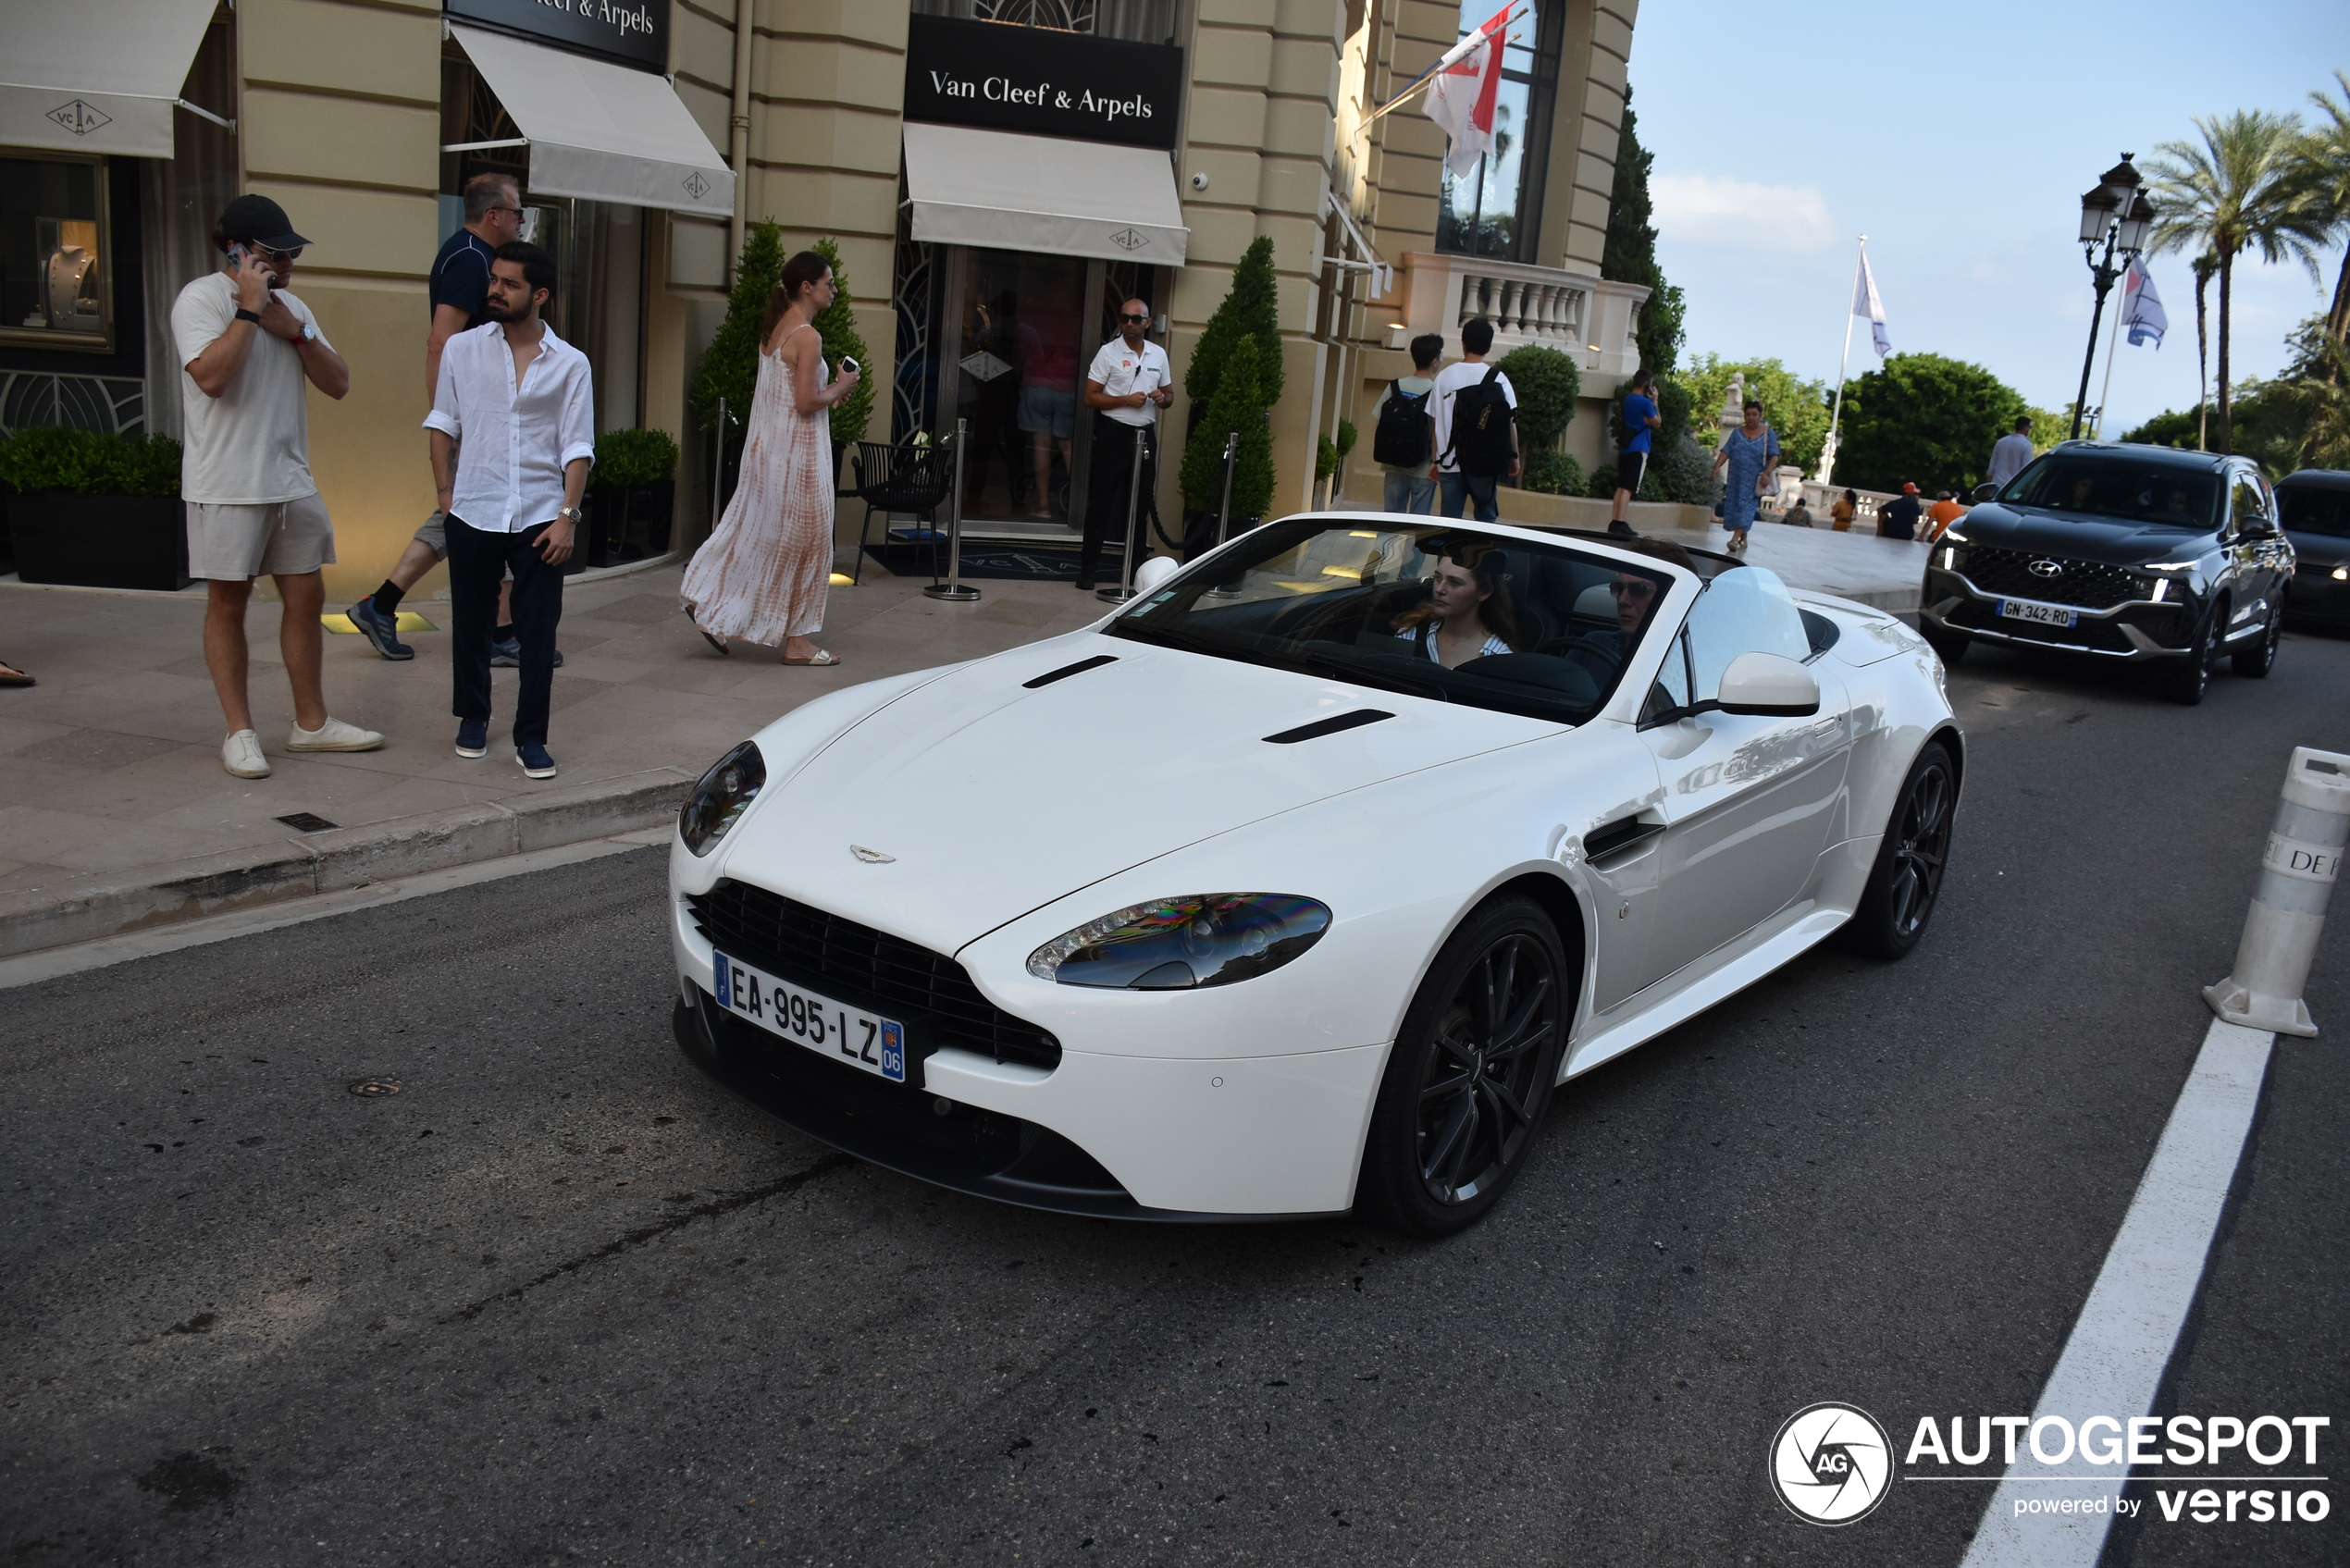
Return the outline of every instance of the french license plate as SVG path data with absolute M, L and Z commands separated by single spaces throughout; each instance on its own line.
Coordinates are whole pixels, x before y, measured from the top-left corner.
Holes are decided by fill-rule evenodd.
M 853 1008 L 775 978 L 721 953 L 713 953 L 714 995 L 725 1010 L 774 1034 L 829 1055 L 893 1082 L 906 1082 L 907 1071 L 905 1030 L 902 1023 Z
M 2003 599 L 1998 601 L 1998 613 L 2000 617 L 2051 626 L 2073 627 L 2078 625 L 2079 616 L 2077 611 L 2065 607 L 2026 600 Z

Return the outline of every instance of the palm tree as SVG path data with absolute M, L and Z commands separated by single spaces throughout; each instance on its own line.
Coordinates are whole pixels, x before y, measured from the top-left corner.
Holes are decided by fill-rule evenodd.
M 2198 364 L 2198 419 L 2197 450 L 2208 451 L 2208 421 L 2209 400 L 2208 366 L 2207 299 L 2208 283 L 2217 267 L 2216 260 L 2208 253 L 2195 256 L 2192 265 L 2195 285 Z
M 2200 249 L 2215 258 L 2220 287 L 2217 401 L 2218 450 L 2232 451 L 2230 393 L 2232 265 L 2237 255 L 2256 249 L 2265 262 L 2301 261 L 2318 278 L 2317 248 L 2328 236 L 2305 195 L 2292 154 L 2302 135 L 2298 116 L 2239 110 L 2226 116 L 2195 120 L 2202 142 L 2171 142 L 2160 145 L 2148 166 L 2158 213 L 2153 242 L 2156 251 Z
M 2293 155 L 2306 200 L 2314 216 L 2345 247 L 2325 326 L 2326 336 L 2338 352 L 2350 340 L 2350 74 L 2337 68 L 2335 75 L 2344 95 L 2339 104 L 2323 90 L 2312 91 L 2309 98 L 2325 118 L 2295 145 Z M 2340 375 L 2340 354 L 2326 356 L 2321 373 L 2331 382 Z

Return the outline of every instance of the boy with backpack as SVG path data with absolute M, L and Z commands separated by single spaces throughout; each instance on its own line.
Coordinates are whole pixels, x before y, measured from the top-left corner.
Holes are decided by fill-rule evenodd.
M 1392 380 L 1372 412 L 1375 424 L 1373 456 L 1384 470 L 1384 510 L 1390 513 L 1433 514 L 1438 488 L 1430 461 L 1434 450 L 1429 432 L 1429 401 L 1444 342 L 1440 334 L 1416 336 L 1410 344 L 1415 374 Z
M 1465 501 L 1474 500 L 1476 521 L 1497 522 L 1496 486 L 1501 475 L 1518 475 L 1521 463 L 1515 423 L 1515 391 L 1499 368 L 1483 363 L 1495 337 L 1491 321 L 1479 316 L 1462 326 L 1463 360 L 1441 370 L 1435 377 L 1429 400 L 1437 457 L 1429 472 L 1441 487 L 1439 515 L 1459 518 Z

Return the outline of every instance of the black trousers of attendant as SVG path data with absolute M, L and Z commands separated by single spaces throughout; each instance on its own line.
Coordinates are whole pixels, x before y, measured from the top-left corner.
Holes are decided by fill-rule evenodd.
M 512 737 L 516 745 L 547 743 L 556 634 L 561 615 L 563 577 L 561 564 L 548 565 L 536 546 L 550 524 L 542 523 L 514 533 L 476 529 L 452 513 L 447 520 L 447 544 L 452 603 L 452 713 L 461 720 L 491 719 L 490 646 L 501 585 L 509 569 L 513 574 L 512 616 L 520 647 L 520 680 Z
M 1079 579 L 1098 579 L 1105 543 L 1114 543 L 1122 552 L 1127 547 L 1131 476 L 1140 438 L 1149 437 L 1139 492 L 1134 495 L 1134 558 L 1136 565 L 1149 555 L 1149 512 L 1155 483 L 1158 439 L 1158 429 L 1134 426 L 1096 411 L 1093 434 L 1090 496 L 1086 512 Z

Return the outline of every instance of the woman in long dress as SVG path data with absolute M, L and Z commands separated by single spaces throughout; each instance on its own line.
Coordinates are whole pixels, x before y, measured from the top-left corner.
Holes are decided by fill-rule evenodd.
M 1749 400 L 1743 404 L 1741 426 L 1725 434 L 1713 461 L 1713 473 L 1718 476 L 1727 468 L 1723 516 L 1725 526 L 1730 530 L 1729 553 L 1744 554 L 1758 509 L 1757 481 L 1768 468 L 1775 468 L 1781 452 L 1775 433 L 1763 424 L 1763 411 L 1759 401 Z
M 681 585 L 681 600 L 703 636 L 723 654 L 734 638 L 770 647 L 781 644 L 785 664 L 832 665 L 839 661 L 810 639 L 822 628 L 834 554 L 835 482 L 828 410 L 852 391 L 860 377 L 853 368 L 834 378 L 811 320 L 832 304 L 836 290 L 829 265 L 815 252 L 801 252 L 787 261 L 767 307 L 754 397 L 736 489 L 713 534 L 694 556 Z

